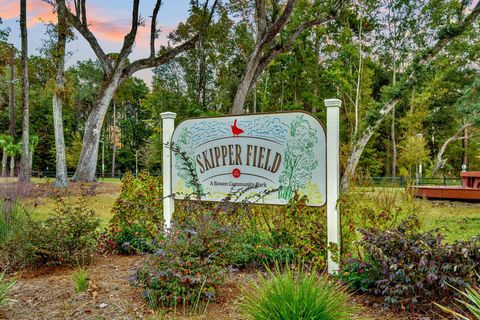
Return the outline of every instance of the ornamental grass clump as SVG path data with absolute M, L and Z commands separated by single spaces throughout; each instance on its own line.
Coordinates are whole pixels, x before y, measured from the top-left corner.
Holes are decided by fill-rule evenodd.
M 87 271 L 83 268 L 78 268 L 74 272 L 72 277 L 75 290 L 78 293 L 84 293 L 88 291 L 89 285 L 89 276 Z
M 459 309 L 467 309 L 471 316 L 459 313 L 459 311 L 455 311 L 454 309 L 443 306 L 436 304 L 439 307 L 444 311 L 452 315 L 457 319 L 462 320 L 471 320 L 473 319 L 480 320 L 480 287 L 470 287 L 466 288 L 464 292 L 458 291 L 460 295 L 461 299 L 456 299 L 459 304 Z
M 246 287 L 240 307 L 245 316 L 249 319 L 260 320 L 275 320 L 280 319 L 299 320 L 320 319 L 325 320 L 352 319 L 356 309 L 350 301 L 351 297 L 343 286 L 324 275 L 319 275 L 315 272 L 307 272 L 301 267 L 297 270 L 287 265 L 283 271 L 277 264 L 274 270 L 267 269 L 267 276 L 259 274 L 259 280 Z
M 13 300 L 8 298 L 8 292 L 15 283 L 15 281 L 6 281 L 2 278 L 4 277 L 4 273 L 1 273 L 0 276 L 0 308 L 8 302 Z

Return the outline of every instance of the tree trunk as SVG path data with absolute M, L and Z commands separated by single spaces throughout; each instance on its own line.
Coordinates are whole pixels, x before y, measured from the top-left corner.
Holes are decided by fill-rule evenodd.
M 360 93 L 361 87 L 361 83 L 362 61 L 362 32 L 363 16 L 361 11 L 360 9 L 360 14 L 359 35 L 359 62 L 358 67 L 357 84 L 356 88 L 355 107 L 355 119 L 354 132 L 354 136 L 356 136 L 358 132 L 359 114 Z
M 28 67 L 28 47 L 27 38 L 26 15 L 26 0 L 20 0 L 20 18 L 21 40 L 21 54 L 22 76 L 22 107 L 23 111 L 22 120 L 22 142 L 21 161 L 19 175 L 19 182 L 29 182 L 30 180 L 29 160 L 30 156 L 29 147 L 29 90 Z
M 100 133 L 105 115 L 112 100 L 114 94 L 120 83 L 120 73 L 116 72 L 113 76 L 104 89 L 100 91 L 98 98 L 97 96 L 96 106 L 90 113 L 86 123 L 83 140 L 83 145 L 76 171 L 73 179 L 74 181 L 91 182 L 96 181 L 95 175 L 96 171 L 98 156 L 98 152 L 100 137 Z
M 436 161 L 433 168 L 430 173 L 430 177 L 434 177 L 437 171 L 443 166 L 446 161 L 447 160 L 443 159 L 443 155 L 445 152 L 449 144 L 454 141 L 459 139 L 460 134 L 469 127 L 473 125 L 469 123 L 468 123 L 463 126 L 452 136 L 446 140 L 445 141 L 442 145 L 438 152 L 436 157 Z
M 396 105 L 401 100 L 398 98 L 392 100 L 384 106 L 380 111 L 379 117 L 372 126 L 367 127 L 360 138 L 354 143 L 351 154 L 348 160 L 346 168 L 343 176 L 341 180 L 341 192 L 345 192 L 349 186 L 350 180 L 354 177 L 359 161 L 364 149 L 374 133 L 376 132 L 386 116 Z
M 56 75 L 56 86 L 52 98 L 53 116 L 55 140 L 56 162 L 56 178 L 54 186 L 58 188 L 67 186 L 68 182 L 65 149 L 62 111 L 63 107 L 63 103 L 64 85 L 65 81 L 64 76 L 65 52 L 67 25 L 66 24 L 64 0 L 60 0 L 59 2 L 63 2 L 63 5 L 59 4 L 57 12 L 58 16 L 57 45 L 55 56 L 57 70 Z
M 32 151 L 30 151 L 29 163 L 29 167 L 30 173 L 32 172 L 33 162 L 33 158 L 34 152 Z
M 15 158 L 12 154 L 10 164 L 10 177 L 14 177 L 15 175 Z
M 466 128 L 463 130 L 462 149 L 462 171 L 464 167 L 466 171 L 468 167 L 468 128 Z
M 115 169 L 116 151 L 116 105 L 114 100 L 113 105 L 113 136 L 112 155 L 112 178 L 115 177 Z
M 395 107 L 393 107 L 392 112 L 392 117 L 391 132 L 392 152 L 392 176 L 396 178 L 397 164 L 397 146 L 396 142 L 395 123 Z
M 233 105 L 231 111 L 232 114 L 240 114 L 244 113 L 244 105 L 251 85 L 255 75 L 256 70 L 260 61 L 261 56 L 259 51 L 260 51 L 259 45 L 256 45 L 254 52 L 251 57 L 247 64 L 245 73 L 242 77 L 240 84 L 238 85 L 236 93 L 234 98 Z
M 8 157 L 7 153 L 5 149 L 3 149 L 2 162 L 2 177 L 7 177 L 7 169 Z

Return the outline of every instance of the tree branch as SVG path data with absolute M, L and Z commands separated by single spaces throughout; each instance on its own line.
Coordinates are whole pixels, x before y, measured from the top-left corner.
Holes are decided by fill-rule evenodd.
M 129 77 L 134 73 L 138 71 L 143 69 L 155 67 L 166 63 L 173 59 L 180 54 L 195 47 L 196 44 L 200 38 L 206 31 L 207 27 L 210 23 L 212 19 L 215 8 L 219 0 L 215 0 L 211 8 L 206 22 L 202 24 L 200 31 L 189 40 L 176 47 L 167 49 L 157 57 L 151 55 L 147 58 L 141 59 L 135 61 L 130 64 L 124 69 L 122 77 Z M 205 6 L 204 10 L 205 12 L 207 8 Z
M 77 9 L 82 8 L 79 10 L 84 12 L 82 13 L 77 11 L 75 16 L 65 5 L 63 1 L 57 4 L 59 5 L 63 5 L 65 10 L 66 17 L 69 23 L 78 30 L 78 31 L 90 45 L 101 64 L 105 74 L 110 75 L 112 71 L 112 66 L 111 62 L 108 57 L 100 46 L 96 38 L 89 29 L 86 18 L 85 6 L 85 0 L 81 0 L 81 4 L 76 3 L 75 5 Z
M 157 16 L 162 2 L 161 0 L 157 0 L 153 11 L 151 24 L 150 43 L 150 57 L 154 57 L 155 55 L 155 40 L 157 37 L 157 33 L 156 24 Z
M 317 19 L 306 22 L 302 24 L 295 29 L 290 36 L 287 41 L 280 43 L 270 47 L 268 51 L 261 58 L 254 75 L 251 85 L 255 84 L 257 80 L 260 75 L 274 58 L 279 54 L 289 51 L 300 34 L 310 27 L 324 25 L 334 20 L 334 16 L 329 16 L 322 19 Z
M 186 51 L 195 47 L 195 45 L 199 38 L 198 33 L 189 40 L 174 48 L 170 48 L 165 52 L 156 57 L 151 57 L 137 60 L 133 62 L 128 66 L 124 69 L 123 77 L 129 77 L 134 73 L 138 71 L 143 69 L 150 68 L 164 64 L 168 62 L 180 54 Z
M 125 36 L 123 45 L 120 51 L 119 57 L 118 58 L 116 67 L 123 64 L 124 61 L 128 56 L 131 52 L 132 47 L 135 42 L 135 38 L 138 30 L 139 20 L 139 0 L 133 0 L 133 9 L 132 16 L 131 29 L 129 33 Z M 122 68 L 124 67 L 120 66 Z

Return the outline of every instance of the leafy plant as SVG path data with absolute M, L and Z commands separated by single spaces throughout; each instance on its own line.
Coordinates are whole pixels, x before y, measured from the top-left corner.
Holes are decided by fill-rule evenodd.
M 121 193 L 116 201 L 112 210 L 113 216 L 111 220 L 108 232 L 108 236 L 114 243 L 117 250 L 121 253 L 126 254 L 130 254 L 141 251 L 147 252 L 151 250 L 150 242 L 155 239 L 157 235 L 163 228 L 162 197 L 162 184 L 161 179 L 152 176 L 145 172 L 141 172 L 136 179 L 131 173 L 126 173 L 122 179 L 122 188 Z
M 253 283 L 245 289 L 243 300 L 240 307 L 244 314 L 250 319 L 260 320 L 267 319 L 273 320 L 278 319 L 321 319 L 325 320 L 334 319 L 352 319 L 355 309 L 350 302 L 350 296 L 340 284 L 324 276 L 318 276 L 316 272 L 307 273 L 301 266 L 297 271 L 288 266 L 282 271 L 277 264 L 274 270 L 267 269 L 267 277 L 259 273 L 259 281 Z
M 43 222 L 37 223 L 33 222 L 31 233 L 29 240 L 33 243 L 35 248 L 34 261 L 35 265 L 52 264 L 78 264 L 83 265 L 91 262 L 97 250 L 100 222 L 95 212 L 87 207 L 89 194 L 85 194 L 76 202 L 72 202 L 60 197 L 55 197 L 56 207 L 51 216 Z
M 376 229 L 362 230 L 363 239 L 361 243 L 367 254 L 380 267 L 374 287 L 370 292 L 384 296 L 387 304 L 412 310 L 428 306 L 432 300 L 444 303 L 449 302 L 456 292 L 452 288 L 464 288 L 469 285 L 480 268 L 480 239 L 474 239 L 470 241 L 457 241 L 452 244 L 444 243 L 442 235 L 436 231 L 418 232 L 418 220 L 408 220 L 403 222 L 396 228 L 384 231 Z
M 13 280 L 9 282 L 8 282 L 3 279 L 5 273 L 1 273 L 0 276 L 0 308 L 6 303 L 12 300 L 10 299 L 8 299 L 8 292 L 12 286 L 17 282 Z
M 368 292 L 372 290 L 376 287 L 376 281 L 379 277 L 380 268 L 379 265 L 374 262 L 366 261 L 362 261 L 358 259 L 353 258 L 346 261 L 338 275 L 339 279 L 345 283 L 346 283 L 352 288 L 364 292 Z
M 217 289 L 224 279 L 227 252 L 231 251 L 231 231 L 216 220 L 214 215 L 207 213 L 198 213 L 192 219 L 181 224 L 173 224 L 171 229 L 158 240 L 157 248 L 151 256 L 149 261 L 137 271 L 138 282 L 144 289 L 144 296 L 152 306 L 173 307 L 198 304 L 198 299 L 202 302 L 208 302 L 216 297 Z
M 72 277 L 75 290 L 78 293 L 87 292 L 89 287 L 89 276 L 87 271 L 83 268 L 79 268 L 74 271 L 74 272 Z
M 11 228 L 8 238 L 0 244 L 0 269 L 4 271 L 13 271 L 20 268 L 33 265 L 37 266 L 48 265 L 69 264 L 73 265 L 78 264 L 82 265 L 91 262 L 97 250 L 100 222 L 94 211 L 87 207 L 89 195 L 88 191 L 75 202 L 69 201 L 58 195 L 55 196 L 56 206 L 50 216 L 44 221 L 33 220 L 26 212 L 19 214 Z

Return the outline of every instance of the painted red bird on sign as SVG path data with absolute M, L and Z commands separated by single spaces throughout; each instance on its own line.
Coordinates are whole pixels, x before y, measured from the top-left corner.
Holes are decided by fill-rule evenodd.
M 234 123 L 231 127 L 232 132 L 234 137 L 238 137 L 238 135 L 244 133 L 244 130 L 240 129 L 242 128 L 237 127 L 237 121 L 235 118 Z

